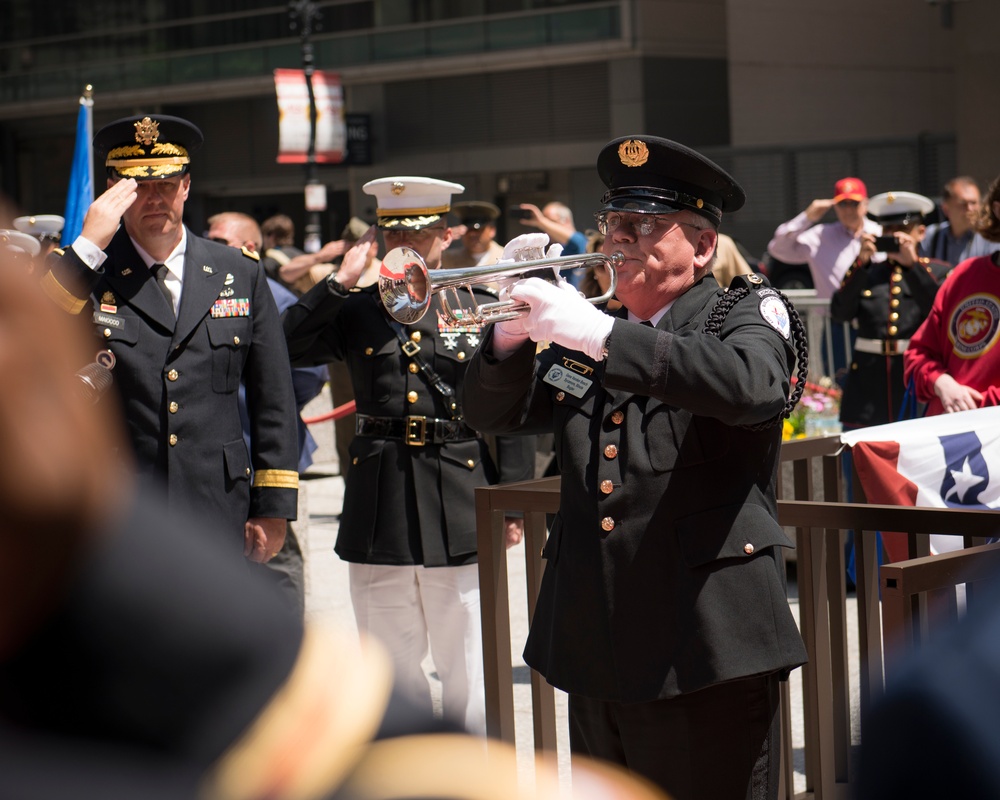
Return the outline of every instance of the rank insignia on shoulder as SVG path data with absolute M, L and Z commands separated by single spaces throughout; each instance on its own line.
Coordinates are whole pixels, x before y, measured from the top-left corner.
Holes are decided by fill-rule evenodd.
M 244 245 L 241 249 L 243 254 L 247 257 L 255 261 L 260 261 L 260 256 L 257 252 L 250 250 Z
M 781 334 L 786 340 L 790 338 L 791 328 L 789 313 L 784 303 L 777 293 L 769 292 L 762 292 L 762 296 L 759 306 L 759 311 L 764 321 Z

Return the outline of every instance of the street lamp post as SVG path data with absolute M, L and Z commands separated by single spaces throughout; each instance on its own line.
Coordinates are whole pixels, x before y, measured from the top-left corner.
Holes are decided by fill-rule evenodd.
M 314 29 L 319 30 L 319 12 L 313 0 L 290 0 L 289 5 L 290 28 L 294 31 L 299 30 L 301 40 L 303 68 L 309 102 L 310 130 L 306 162 L 306 184 L 304 194 L 305 198 L 306 220 L 303 248 L 307 252 L 317 252 L 321 247 L 321 218 L 320 213 L 326 209 L 325 187 L 319 182 L 315 150 L 316 144 L 317 113 L 313 83 L 314 63 L 312 43 L 310 39 Z

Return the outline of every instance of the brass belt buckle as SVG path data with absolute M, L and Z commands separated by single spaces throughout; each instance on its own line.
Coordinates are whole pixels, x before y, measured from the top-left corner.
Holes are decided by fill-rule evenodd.
M 405 418 L 406 429 L 405 432 L 405 440 L 408 445 L 415 446 L 424 446 L 426 435 L 426 417 L 422 416 L 409 416 Z
M 419 344 L 411 340 L 401 343 L 401 349 L 407 357 L 414 357 L 421 349 Z

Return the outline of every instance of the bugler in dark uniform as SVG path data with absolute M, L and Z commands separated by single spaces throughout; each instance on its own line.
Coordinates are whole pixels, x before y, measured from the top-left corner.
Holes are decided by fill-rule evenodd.
M 97 342 L 115 356 L 114 377 L 139 469 L 163 476 L 171 503 L 209 515 L 220 523 L 216 528 L 234 550 L 251 546 L 250 557 L 264 561 L 280 548 L 286 520 L 296 518 L 298 485 L 295 410 L 288 359 L 276 308 L 256 255 L 202 239 L 184 228 L 180 219 L 189 186 L 189 155 L 202 141 L 201 131 L 182 118 L 148 115 L 113 122 L 95 135 L 95 147 L 106 159 L 110 187 L 89 209 L 82 234 L 70 249 L 50 257 L 50 271 L 42 278 L 42 287 L 66 312 L 91 313 Z M 251 417 L 253 453 L 249 454 L 242 436 L 237 400 L 241 380 L 245 381 Z M 245 527 L 249 520 L 279 520 L 281 534 L 266 544 Z M 162 287 L 152 267 L 168 265 Z
M 742 207 L 745 194 L 733 179 L 701 155 L 668 140 L 639 136 L 612 141 L 601 151 L 597 169 L 608 188 L 598 220 L 606 254 L 622 252 L 617 295 L 624 307 L 613 316 L 603 314 L 572 293 L 527 279 L 514 286 L 512 297 L 533 306 L 524 321 L 497 324 L 471 364 L 465 385 L 469 423 L 489 432 L 553 430 L 561 478 L 561 503 L 544 552 L 546 566 L 525 652 L 526 662 L 570 695 L 571 749 L 615 761 L 655 781 L 675 798 L 777 796 L 777 681 L 807 657 L 785 596 L 783 551 L 793 545 L 777 522 L 775 492 L 782 418 L 790 409 L 790 377 L 804 334 L 792 308 L 759 275 L 739 276 L 723 291 L 708 270 L 722 213 Z M 527 336 L 553 343 L 537 355 Z
M 350 564 L 352 598 L 359 627 L 380 637 L 392 652 L 401 684 L 430 708 L 429 688 L 421 668 L 429 631 L 433 661 L 442 678 L 444 710 L 475 732 L 486 731 L 476 556 L 475 488 L 503 480 L 522 480 L 533 476 L 534 453 L 517 438 L 499 443 L 500 466 L 494 464 L 485 441 L 465 423 L 461 383 L 470 359 L 480 346 L 484 332 L 479 325 L 454 324 L 443 318 L 440 296 L 433 297 L 429 311 L 415 323 L 403 325 L 390 318 L 382 305 L 378 284 L 361 288 L 356 285 L 375 235 L 373 228 L 346 255 L 338 272 L 308 292 L 283 318 L 292 364 L 309 365 L 344 359 L 350 371 L 357 408 L 356 435 L 350 446 L 350 461 L 336 552 Z M 461 185 L 420 177 L 395 177 L 368 182 L 363 189 L 378 198 L 378 223 L 389 251 L 404 244 L 416 251 L 432 270 L 438 267 L 452 236 L 444 220 L 453 193 L 464 191 Z M 478 288 L 480 301 L 497 299 Z
M 840 287 L 831 298 L 830 315 L 837 322 L 856 322 L 857 335 L 841 405 L 840 418 L 845 428 L 884 424 L 899 419 L 905 391 L 902 356 L 911 338 L 929 314 L 939 285 L 952 266 L 945 262 L 916 255 L 924 233 L 923 218 L 935 207 L 931 199 L 909 192 L 890 192 L 871 197 L 868 212 L 882 225 L 884 237 L 894 237 L 896 250 L 880 257 L 876 253 L 876 239 L 870 234 L 863 235 L 861 252 L 844 277 Z

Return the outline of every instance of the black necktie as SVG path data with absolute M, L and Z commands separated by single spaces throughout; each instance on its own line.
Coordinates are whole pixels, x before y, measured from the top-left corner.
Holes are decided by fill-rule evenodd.
M 643 320 L 640 324 L 644 326 L 650 327 L 654 327 L 651 321 L 647 320 Z
M 174 310 L 174 303 L 172 294 L 166 284 L 166 277 L 168 270 L 164 264 L 155 264 L 150 268 L 154 274 L 156 283 L 162 293 L 167 301 L 172 314 Z

